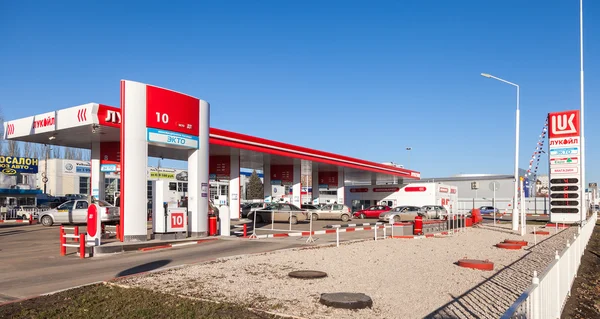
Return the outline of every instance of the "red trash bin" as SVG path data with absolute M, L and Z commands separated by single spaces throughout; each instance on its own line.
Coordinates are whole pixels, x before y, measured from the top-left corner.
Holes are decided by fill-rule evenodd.
M 478 224 L 482 223 L 483 219 L 481 214 L 480 209 L 472 209 L 471 213 L 472 217 L 472 220 L 473 224 Z
M 215 216 L 209 216 L 209 236 L 215 236 L 217 233 L 217 217 Z
M 416 216 L 414 222 L 413 234 L 416 235 L 423 235 L 423 220 L 422 216 Z

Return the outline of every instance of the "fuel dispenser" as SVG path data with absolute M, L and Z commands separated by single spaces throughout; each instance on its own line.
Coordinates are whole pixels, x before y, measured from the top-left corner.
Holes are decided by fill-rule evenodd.
M 168 181 L 156 180 L 152 182 L 152 223 L 155 239 L 164 240 L 182 239 L 187 237 L 187 207 L 178 207 L 179 197 L 177 190 L 170 190 Z

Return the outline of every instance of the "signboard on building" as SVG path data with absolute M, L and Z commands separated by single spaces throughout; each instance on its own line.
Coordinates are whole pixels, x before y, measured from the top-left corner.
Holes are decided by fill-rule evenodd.
M 319 181 L 318 182 L 319 187 L 323 186 L 328 187 L 337 187 L 338 185 L 338 172 L 336 171 L 319 171 L 318 174 Z
M 578 110 L 567 111 L 548 114 L 549 132 L 549 141 L 548 145 L 550 180 L 549 179 L 550 196 L 550 218 L 551 222 L 577 222 L 581 220 L 583 211 L 582 202 L 583 188 L 581 184 L 581 165 L 579 160 L 580 136 L 580 115 Z
M 227 155 L 223 156 L 209 156 L 209 173 L 212 179 L 223 179 L 228 180 L 230 177 L 230 160 L 231 162 L 230 156 Z
M 188 148 L 197 149 L 199 145 L 199 140 L 198 136 L 194 136 L 180 133 L 174 132 L 151 128 L 147 128 L 147 138 L 148 142 L 156 144 L 165 144 L 171 146 L 176 146 L 184 148 Z
M 293 165 L 271 165 L 271 181 L 279 181 L 284 185 L 289 185 L 293 183 Z
M 6 175 L 14 175 L 18 173 L 34 174 L 38 173 L 38 159 L 32 158 L 19 157 L 9 156 L 0 156 L 0 172 Z
M 64 160 L 63 163 L 63 173 L 70 174 L 84 174 L 86 175 L 91 173 L 91 164 L 88 162 L 78 161 L 68 160 Z

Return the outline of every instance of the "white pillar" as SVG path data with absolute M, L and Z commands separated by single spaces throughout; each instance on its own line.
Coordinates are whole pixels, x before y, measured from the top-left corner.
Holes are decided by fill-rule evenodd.
M 210 104 L 203 100 L 200 100 L 199 133 L 199 149 L 190 151 L 188 159 L 188 208 L 189 214 L 188 229 L 189 235 L 193 237 L 208 236 L 208 209 L 210 192 L 209 177 L 209 139 L 210 117 Z
M 230 218 L 240 218 L 240 202 L 241 198 L 240 193 L 240 149 L 231 149 L 230 162 L 230 169 L 229 192 L 229 196 L 228 194 L 230 213 Z
M 297 207 L 301 207 L 301 187 L 301 161 L 296 159 L 294 160 L 293 175 L 293 186 L 292 190 L 293 194 L 291 203 Z
M 121 106 L 122 118 L 121 141 L 121 223 L 123 227 L 124 241 L 147 241 L 147 189 L 146 185 L 147 175 L 147 161 L 148 155 L 146 123 L 145 119 L 146 109 L 146 85 L 141 83 L 126 81 L 121 81 Z
M 337 196 L 337 200 L 338 204 L 346 204 L 345 201 L 345 186 L 344 188 L 345 183 L 344 168 L 339 166 L 338 171 L 338 183 Z M 350 207 L 352 205 L 346 205 Z
M 263 155 L 263 189 L 264 197 L 272 196 L 271 177 L 270 161 L 270 157 L 267 154 Z
M 101 143 L 99 142 L 93 142 L 91 152 L 91 172 L 90 189 L 91 195 L 97 199 L 104 200 L 105 196 L 104 173 L 100 171 L 101 149 L 100 151 Z
M 320 182 L 319 178 L 318 163 L 313 162 L 312 165 L 312 200 L 319 199 L 319 184 Z

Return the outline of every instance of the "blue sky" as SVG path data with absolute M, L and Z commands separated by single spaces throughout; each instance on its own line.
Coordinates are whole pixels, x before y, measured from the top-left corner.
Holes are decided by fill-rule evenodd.
M 526 168 L 548 112 L 579 108 L 579 1 L 534 0 L 405 1 L 192 1 L 188 3 L 141 1 L 59 1 L 42 3 L 7 1 L 0 3 L 0 107 L 7 120 L 90 102 L 119 106 L 119 79 L 129 79 L 166 87 L 205 99 L 211 103 L 211 126 L 375 161 L 408 162 L 405 147 L 411 146 L 410 167 L 431 178 L 462 173 L 509 173 L 513 172 L 515 90 L 511 86 L 479 76 L 482 71 L 521 84 L 522 130 L 520 167 Z M 593 123 L 600 119 L 599 90 L 600 12 L 599 2 L 587 0 L 585 6 L 586 104 L 588 180 L 600 180 L 598 140 L 599 134 Z

